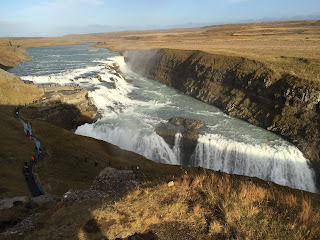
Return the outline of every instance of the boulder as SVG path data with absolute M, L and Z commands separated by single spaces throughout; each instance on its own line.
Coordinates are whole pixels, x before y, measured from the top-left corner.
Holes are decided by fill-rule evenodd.
M 123 192 L 129 188 L 132 188 L 137 186 L 141 184 L 141 181 L 136 177 L 135 173 L 131 170 L 119 170 L 112 168 L 107 167 L 109 168 L 106 168 L 95 178 L 93 183 L 90 189 L 91 190 L 99 191 L 108 194 L 115 194 Z
M 66 202 L 71 203 L 79 202 L 84 200 L 94 198 L 103 197 L 107 196 L 111 194 L 118 194 L 123 192 L 128 189 L 133 188 L 141 184 L 141 181 L 136 177 L 135 173 L 131 170 L 119 170 L 112 168 L 108 167 L 101 171 L 101 172 L 94 180 L 92 185 L 89 190 L 70 190 L 63 195 L 62 201 Z

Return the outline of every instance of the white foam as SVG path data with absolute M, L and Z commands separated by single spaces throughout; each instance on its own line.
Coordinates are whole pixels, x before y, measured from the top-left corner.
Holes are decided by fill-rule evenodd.
M 163 139 L 163 138 L 158 135 L 154 132 L 150 134 L 145 133 L 137 130 L 138 129 L 132 129 L 117 127 L 111 127 L 107 124 L 86 124 L 81 126 L 76 130 L 76 134 L 93 137 L 97 139 L 103 140 L 118 146 L 123 149 L 135 152 L 149 159 L 159 162 L 170 164 L 179 164 L 179 161 L 173 151 Z
M 153 100 L 143 101 L 133 99 L 129 96 L 135 88 L 113 69 L 115 65 L 119 66 L 121 71 L 129 76 L 140 77 L 131 71 L 121 55 L 104 60 L 96 60 L 97 65 L 44 76 L 23 76 L 22 79 L 32 81 L 38 84 L 58 83 L 62 85 L 67 84 L 78 84 L 89 88 L 88 95 L 101 113 L 103 118 L 94 124 L 88 124 L 78 127 L 76 134 L 97 138 L 114 144 L 126 150 L 133 151 L 152 160 L 170 164 L 181 164 L 181 156 L 182 134 L 178 132 L 175 136 L 175 141 L 172 149 L 162 138 L 153 131 L 156 125 L 167 121 L 151 114 L 160 111 L 165 111 L 168 105 L 172 108 L 178 108 L 168 99 L 164 98 L 160 101 Z M 293 146 L 284 144 L 275 144 L 271 146 L 261 142 L 255 145 L 233 140 L 218 134 L 204 134 L 199 137 L 196 149 L 190 162 L 191 166 L 201 166 L 212 169 L 232 173 L 258 177 L 265 180 L 270 180 L 279 184 L 314 192 L 316 191 L 314 180 L 314 173 L 308 168 L 308 160 L 304 158 L 301 152 Z M 233 124 L 227 121 L 232 117 L 226 116 L 215 126 L 208 126 L 207 131 L 213 132 L 219 128 L 221 124 Z M 198 114 L 203 114 L 210 117 L 221 116 L 221 112 L 208 111 L 199 109 Z M 158 98 L 162 95 L 157 90 L 148 90 L 150 96 L 153 92 Z M 100 82 L 96 75 L 99 75 L 104 82 Z M 252 138 L 251 134 L 248 138 Z
M 305 190 L 312 192 L 316 192 L 316 189 L 314 181 L 314 173 L 308 166 L 308 161 L 296 147 L 292 146 L 281 146 L 271 147 L 265 144 L 253 145 L 234 141 L 217 134 L 208 134 L 199 137 L 194 157 L 195 159 L 194 166 L 200 166 L 229 173 L 240 174 L 248 176 L 255 176 L 268 181 L 272 181 L 282 185 Z

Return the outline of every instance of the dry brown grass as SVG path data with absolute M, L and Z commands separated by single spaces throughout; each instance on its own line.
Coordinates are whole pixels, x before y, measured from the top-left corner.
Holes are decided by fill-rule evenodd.
M 283 73 L 290 73 L 309 80 L 320 80 L 320 26 L 318 20 L 300 20 L 298 21 L 289 21 L 235 24 L 216 25 L 199 28 L 179 29 L 151 31 L 131 31 L 108 33 L 102 33 L 79 35 L 70 35 L 62 37 L 50 38 L 20 38 L 0 39 L 0 42 L 9 40 L 25 47 L 51 46 L 64 45 L 81 44 L 85 42 L 102 42 L 97 46 L 110 48 L 111 50 L 118 51 L 129 49 L 138 49 L 165 48 L 191 50 L 200 50 L 211 53 L 232 56 L 239 56 L 260 61 L 266 64 L 276 72 Z
M 314 24 L 316 20 L 304 21 L 271 22 L 261 23 L 234 24 L 204 27 L 205 28 L 197 28 L 192 31 L 188 29 L 183 32 L 179 31 L 175 33 L 162 32 L 156 33 L 144 33 L 131 34 L 129 39 L 127 36 L 117 36 L 117 38 L 105 38 L 107 42 L 97 45 L 110 48 L 115 51 L 119 51 L 127 49 L 172 48 L 170 49 L 200 50 L 211 53 L 232 56 L 239 56 L 260 61 L 264 63 L 276 72 L 283 73 L 290 73 L 309 80 L 320 80 L 320 26 Z
M 289 193 L 276 186 L 266 185 L 249 178 L 243 179 L 225 174 L 208 172 L 198 175 L 186 176 L 176 179 L 174 187 L 169 187 L 164 182 L 152 187 L 148 183 L 130 192 L 114 202 L 107 199 L 89 201 L 59 209 L 42 227 L 30 235 L 25 239 L 50 239 L 44 236 L 59 236 L 71 239 L 94 239 L 105 236 L 109 239 L 122 238 L 138 233 L 152 232 L 161 239 L 317 239 L 320 233 L 319 227 L 320 219 L 319 196 L 314 194 L 307 194 L 299 191 Z M 73 222 L 74 216 L 78 216 Z

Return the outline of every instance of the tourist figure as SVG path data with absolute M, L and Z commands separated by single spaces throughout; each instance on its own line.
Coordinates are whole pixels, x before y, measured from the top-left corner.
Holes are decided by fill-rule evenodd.
M 35 160 L 33 156 L 31 156 L 32 163 L 33 161 L 34 163 L 34 159 Z
M 28 173 L 26 171 L 25 175 L 26 181 L 30 180 L 28 178 Z
M 98 168 L 98 162 L 96 160 L 94 164 L 96 168 L 97 166 Z
M 40 186 L 39 192 L 40 190 L 40 195 L 43 195 L 43 190 Z

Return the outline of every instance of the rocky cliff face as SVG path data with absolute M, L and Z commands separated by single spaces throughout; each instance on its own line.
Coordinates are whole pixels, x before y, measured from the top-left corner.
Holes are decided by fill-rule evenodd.
M 76 88 L 69 86 L 53 86 L 41 89 L 45 92 L 43 99 L 35 104 L 25 109 L 21 112 L 25 118 L 30 119 L 38 119 L 46 121 L 51 123 L 59 127 L 64 128 L 68 130 L 73 130 L 77 128 L 77 127 L 86 123 L 91 123 L 98 119 L 100 115 L 98 114 L 95 106 L 93 105 L 88 97 L 88 93 L 85 88 L 77 87 Z
M 163 124 L 157 127 L 156 130 L 157 134 L 163 137 L 163 138 L 172 148 L 175 143 L 175 136 L 177 133 L 181 133 L 181 158 L 183 166 L 191 166 L 190 162 L 193 153 L 196 147 L 199 134 L 198 133 L 199 129 L 205 127 L 205 123 L 196 120 L 184 118 L 170 118 L 167 124 Z
M 295 144 L 311 161 L 312 167 L 316 170 L 318 186 L 320 186 L 320 102 L 320 83 L 313 81 L 299 78 L 289 74 L 279 74 L 260 62 L 243 58 L 210 54 L 205 52 L 195 51 L 164 49 L 156 50 L 135 51 L 131 50 L 123 53 L 126 61 L 131 67 L 133 71 L 137 72 L 147 77 L 161 82 L 195 98 L 218 107 L 231 116 L 237 117 L 256 125 L 277 133 Z

